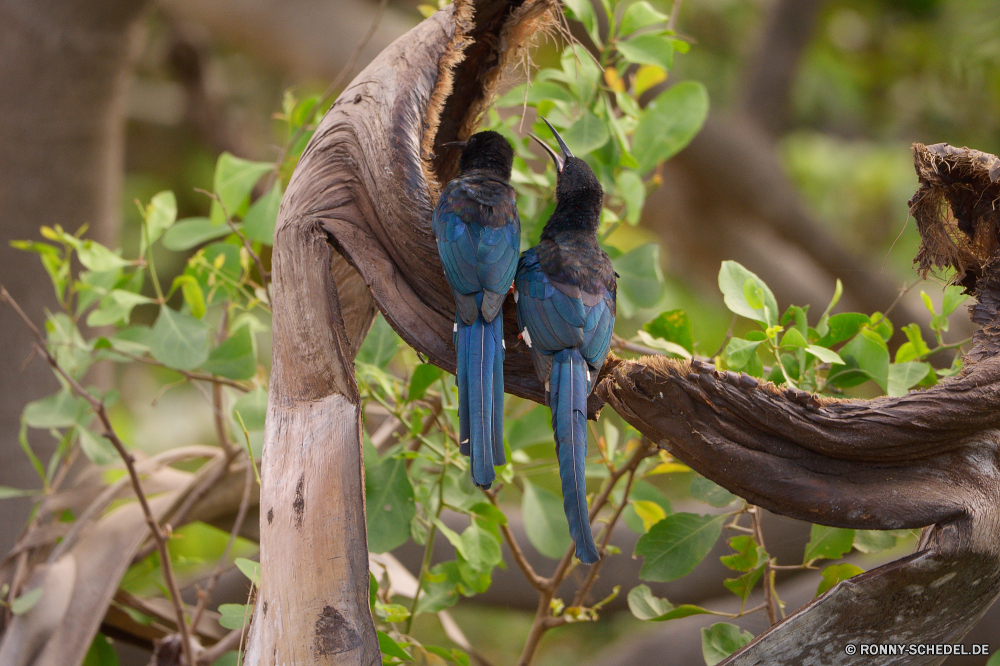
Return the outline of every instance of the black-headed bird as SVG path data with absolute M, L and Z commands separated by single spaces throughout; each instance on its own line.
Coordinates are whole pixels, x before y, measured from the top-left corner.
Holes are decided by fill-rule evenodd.
M 471 476 L 476 486 L 489 489 L 495 478 L 494 466 L 506 464 L 503 441 L 503 370 L 504 350 L 501 306 L 512 285 L 520 248 L 520 226 L 514 190 L 509 184 L 513 159 L 513 148 L 499 133 L 487 131 L 475 134 L 466 142 L 455 142 L 444 145 L 461 147 L 460 173 L 444 187 L 433 215 L 433 227 L 444 271 L 456 302 L 454 337 L 457 353 L 457 382 L 459 394 L 460 452 L 470 457 Z
M 595 563 L 599 558 L 591 530 L 586 498 L 585 477 L 587 399 L 594 386 L 609 351 L 616 310 L 616 276 L 609 257 L 599 246 L 596 234 L 602 209 L 603 191 L 593 171 L 583 160 L 574 157 L 556 130 L 545 120 L 560 145 L 561 157 L 535 136 L 554 161 L 557 169 L 556 208 L 542 230 L 540 242 L 521 256 L 516 274 L 514 295 L 521 337 L 530 350 L 538 378 L 545 384 L 547 401 L 551 411 L 566 516 L 578 559 L 585 564 Z

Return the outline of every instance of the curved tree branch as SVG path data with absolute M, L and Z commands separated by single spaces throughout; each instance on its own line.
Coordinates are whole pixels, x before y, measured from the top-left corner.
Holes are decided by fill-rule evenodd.
M 361 275 L 388 321 L 409 344 L 448 371 L 455 368 L 451 335 L 455 308 L 441 272 L 429 219 L 439 185 L 455 172 L 454 156 L 435 155 L 435 145 L 471 134 L 499 81 L 503 67 L 530 35 L 550 20 L 551 1 L 484 0 L 456 3 L 429 18 L 389 47 L 347 88 L 324 119 L 301 160 L 283 201 L 275 245 L 275 344 L 264 463 L 261 530 L 263 581 L 247 663 L 270 663 L 281 635 L 316 635 L 315 645 L 299 659 L 367 664 L 377 659 L 370 619 L 366 620 L 367 568 L 362 558 L 364 530 L 357 400 L 341 306 L 329 272 L 331 243 Z M 833 638 L 857 640 L 877 632 L 918 642 L 959 639 L 1000 593 L 1000 484 L 997 411 L 1000 389 L 993 337 L 979 336 L 981 353 L 962 375 L 925 392 L 870 401 L 823 400 L 702 365 L 609 359 L 591 408 L 606 400 L 639 430 L 713 480 L 770 510 L 829 525 L 884 529 L 929 526 L 917 554 L 841 584 L 766 633 L 731 659 L 732 663 L 797 663 L 838 644 Z M 508 334 L 505 379 L 509 391 L 541 402 L 542 394 L 524 346 Z M 995 322 L 996 310 L 989 263 L 980 264 L 978 321 Z M 285 590 L 274 576 L 281 558 L 304 563 L 308 589 Z M 943 221 L 949 238 L 963 231 L 961 214 Z M 986 239 L 998 229 L 977 218 L 971 229 Z M 507 302 L 507 332 L 514 333 L 513 303 Z M 936 164 L 959 158 L 942 150 Z M 936 656 L 915 661 L 907 654 L 907 663 L 936 663 Z M 322 493 L 321 475 L 333 476 Z M 973 242 L 973 250 L 997 247 Z M 984 218 L 990 210 L 972 207 Z

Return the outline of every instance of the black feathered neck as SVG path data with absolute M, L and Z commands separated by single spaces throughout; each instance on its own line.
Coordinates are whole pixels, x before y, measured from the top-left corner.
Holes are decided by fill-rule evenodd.
M 555 211 L 546 223 L 541 238 L 552 239 L 561 231 L 583 231 L 595 234 L 599 225 L 603 202 L 603 189 L 589 165 L 581 159 L 569 156 L 557 178 Z
M 468 141 L 462 152 L 460 160 L 460 170 L 463 174 L 474 170 L 485 171 L 509 183 L 511 176 L 513 157 L 513 150 L 509 142 L 499 133 L 492 131 L 484 131 L 473 135 Z

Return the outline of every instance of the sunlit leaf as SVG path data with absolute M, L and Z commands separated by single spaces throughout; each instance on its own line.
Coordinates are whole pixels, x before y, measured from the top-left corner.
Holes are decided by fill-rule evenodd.
M 777 324 L 778 312 L 777 303 L 773 294 L 764 281 L 735 261 L 723 261 L 720 269 L 718 281 L 720 290 L 724 296 L 724 301 L 729 310 L 739 315 L 764 323 L 770 326 Z M 764 296 L 760 301 L 761 307 L 755 307 L 747 301 L 745 285 L 748 280 L 752 281 Z
M 803 562 L 807 563 L 817 559 L 838 559 L 851 550 L 854 538 L 854 530 L 817 525 L 811 525 L 811 538 L 805 548 Z
M 183 370 L 190 370 L 196 368 L 207 360 L 209 355 L 209 345 L 207 335 L 209 328 L 206 323 L 187 314 L 175 311 L 163 305 L 150 334 L 148 342 L 151 356 L 168 367 Z
M 684 576 L 703 560 L 717 540 L 726 517 L 725 515 L 701 515 L 689 513 L 676 513 L 670 515 L 652 527 L 648 533 L 640 537 L 635 548 L 635 555 L 643 557 L 644 561 L 640 574 L 641 579 L 659 582 L 668 582 Z
M 227 152 L 223 152 L 217 161 L 213 188 L 231 218 L 236 216 L 249 197 L 253 187 L 260 178 L 275 167 L 272 163 L 251 161 L 236 157 Z M 210 219 L 214 225 L 225 225 L 225 217 L 218 201 L 212 200 Z
M 864 570 L 850 563 L 841 563 L 826 567 L 822 572 L 822 579 L 818 587 L 816 594 L 818 595 L 822 594 L 833 587 L 840 582 L 859 574 L 864 573 Z
M 684 148 L 700 130 L 708 114 L 708 94 L 703 85 L 692 81 L 685 81 L 666 90 L 649 103 L 643 112 L 633 137 L 633 154 L 639 164 L 639 173 L 646 173 Z
M 251 205 L 243 220 L 242 232 L 250 239 L 258 241 L 269 246 L 273 244 L 273 240 L 277 216 L 282 196 L 281 184 L 276 182 L 270 190 Z
M 719 622 L 714 624 L 707 628 L 702 628 L 702 652 L 707 666 L 714 666 L 745 645 L 752 641 L 754 637 L 750 632 L 742 630 L 733 624 Z

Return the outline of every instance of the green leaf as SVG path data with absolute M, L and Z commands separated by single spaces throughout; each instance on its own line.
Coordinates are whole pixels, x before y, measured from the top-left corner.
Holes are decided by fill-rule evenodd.
M 75 378 L 81 378 L 93 360 L 87 346 L 75 322 L 65 312 L 58 312 L 49 316 L 45 324 L 48 345 L 50 352 L 54 355 L 59 366 Z
M 806 351 L 816 357 L 821 361 L 825 363 L 836 364 L 844 364 L 844 361 L 838 353 L 830 349 L 813 344 L 811 344 L 806 346 Z
M 752 570 L 760 564 L 762 558 L 766 559 L 767 555 L 750 535 L 739 535 L 729 539 L 729 545 L 735 554 L 720 557 L 721 564 L 731 569 L 744 572 Z
M 524 518 L 526 533 L 530 542 L 538 552 L 552 559 L 560 559 L 572 543 L 563 508 L 563 499 L 554 493 L 525 481 L 522 499 L 522 514 Z
M 759 322 L 765 323 L 769 326 L 777 325 L 778 311 L 775 297 L 764 281 L 735 261 L 723 261 L 720 269 L 718 281 L 720 290 L 724 296 L 724 301 L 728 309 L 734 313 Z M 744 286 L 748 280 L 752 280 L 762 297 L 759 297 L 761 307 L 753 307 L 747 300 Z
M 797 328 L 791 327 L 785 333 L 780 342 L 779 346 L 783 347 L 806 348 L 810 346 L 803 335 Z
M 653 621 L 663 621 L 708 613 L 708 610 L 692 605 L 687 604 L 679 606 L 675 606 L 665 599 L 656 597 L 647 585 L 642 584 L 632 589 L 627 596 L 628 606 L 634 616 L 640 620 Z
M 255 561 L 244 558 L 235 558 L 234 563 L 237 568 L 252 582 L 254 586 L 260 587 L 260 563 Z
M 192 217 L 179 221 L 168 230 L 163 238 L 163 245 L 167 248 L 174 251 L 184 251 L 195 247 L 209 241 L 229 235 L 232 231 L 228 225 L 215 225 L 206 217 Z
M 864 572 L 864 570 L 852 564 L 846 563 L 842 563 L 828 566 L 822 572 L 822 579 L 816 592 L 817 596 L 822 594 L 842 581 Z
M 641 520 L 643 528 L 640 533 L 645 533 L 654 525 L 665 518 L 667 513 L 660 505 L 652 501 L 644 500 L 630 499 L 629 504 L 638 519 Z
M 560 133 L 567 145 L 574 154 L 580 156 L 590 154 L 605 144 L 610 137 L 607 124 L 595 115 L 589 111 L 585 111 L 581 117 L 574 122 L 572 126 Z
M 815 344 L 819 346 L 828 348 L 838 343 L 853 337 L 865 326 L 870 323 L 870 318 L 866 315 L 859 313 L 842 313 L 829 317 L 827 322 L 828 330 Z
M 723 507 L 728 505 L 736 499 L 736 496 L 707 478 L 696 474 L 693 478 L 690 485 L 690 493 L 692 498 L 699 500 L 715 507 Z
M 595 12 L 589 0 L 565 0 L 565 5 L 568 11 L 567 15 L 571 18 L 581 22 L 589 33 L 596 33 L 598 25 Z
M 644 534 L 654 525 L 672 512 L 672 507 L 669 499 L 655 486 L 647 481 L 639 479 L 633 486 L 628 498 L 631 503 L 624 510 L 622 516 L 628 526 L 635 532 L 639 534 Z M 647 515 L 640 515 L 644 508 Z M 652 507 L 657 507 L 659 511 Z
M 191 315 L 197 319 L 201 319 L 204 315 L 206 311 L 205 297 L 200 285 L 197 280 L 193 275 L 183 274 L 176 277 L 173 282 L 170 291 L 172 292 L 178 287 L 182 288 L 182 293 Z
M 640 175 L 635 171 L 627 169 L 622 171 L 616 178 L 616 183 L 618 191 L 626 205 L 626 212 L 625 219 L 629 224 L 634 225 L 638 223 L 646 198 L 645 186 Z
M 759 341 L 752 341 L 734 337 L 730 339 L 723 353 L 728 368 L 737 371 L 743 369 L 755 354 L 757 347 L 762 343 Z
M 81 666 L 119 666 L 118 656 L 112 643 L 105 635 L 97 632 L 83 660 Z
M 664 582 L 675 580 L 689 573 L 708 553 L 719 537 L 726 515 L 700 515 L 689 513 L 676 513 L 670 515 L 652 527 L 648 533 L 640 537 L 635 548 L 635 555 L 644 557 L 644 563 L 640 572 L 640 578 L 651 581 Z
M 870 379 L 876 382 L 883 390 L 887 390 L 889 366 L 889 355 L 884 342 L 878 334 L 868 329 L 862 329 L 839 353 L 845 365 L 834 367 L 828 376 L 828 383 L 845 388 L 855 386 Z
M 402 605 L 398 604 L 384 604 L 376 600 L 373 605 L 377 616 L 390 623 L 402 622 L 411 616 L 409 609 Z
M 635 31 L 646 27 L 667 21 L 668 16 L 653 8 L 646 0 L 641 0 L 630 5 L 623 16 L 618 29 L 618 35 L 623 36 L 630 34 Z
M 72 392 L 66 389 L 45 398 L 28 403 L 23 410 L 22 417 L 24 423 L 33 428 L 41 429 L 64 428 L 83 422 L 89 414 L 91 408 L 85 399 L 74 396 Z
M 744 631 L 732 624 L 720 622 L 714 624 L 707 628 L 702 628 L 702 652 L 707 666 L 714 666 L 753 640 L 754 636 L 749 631 Z
M 28 497 L 36 495 L 41 491 L 28 489 L 21 489 L 4 486 L 0 486 L 0 500 L 21 497 Z
M 130 319 L 131 311 L 138 305 L 156 302 L 148 297 L 122 289 L 114 289 L 101 299 L 97 308 L 88 315 L 87 325 L 93 327 L 109 325 L 123 320 L 127 323 Z
M 735 578 L 725 579 L 723 585 L 737 596 L 745 603 L 751 593 L 763 574 L 764 569 L 763 565 L 747 572 Z
M 633 154 L 639 164 L 638 171 L 645 174 L 683 149 L 700 130 L 708 114 L 708 95 L 704 86 L 698 82 L 686 81 L 675 85 L 661 94 L 644 109 L 633 137 Z
M 637 332 L 637 336 L 642 344 L 655 348 L 663 350 L 678 357 L 688 359 L 693 355 L 685 348 L 679 344 L 665 340 L 661 338 L 655 338 L 646 331 L 641 329 Z
M 78 430 L 81 448 L 88 459 L 96 465 L 103 465 L 108 464 L 118 459 L 118 453 L 109 439 L 103 436 L 98 435 L 79 425 Z
M 11 612 L 15 615 L 23 615 L 32 609 L 42 597 L 44 593 L 44 587 L 37 587 L 23 593 L 13 600 L 10 605 Z
M 895 362 L 900 363 L 916 360 L 922 356 L 929 353 L 930 350 L 923 338 L 921 329 L 919 324 L 912 323 L 900 329 L 906 335 L 908 342 L 900 346 L 896 353 Z
M 366 516 L 369 551 L 376 553 L 387 552 L 405 543 L 410 538 L 410 522 L 415 514 L 414 490 L 406 473 L 406 461 L 400 457 L 390 457 L 380 461 L 376 450 L 368 444 L 365 451 L 365 474 Z
M 375 319 L 358 353 L 356 361 L 362 363 L 367 363 L 384 369 L 396 354 L 402 341 L 380 313 Z
M 412 401 L 421 399 L 425 395 L 427 388 L 440 378 L 442 372 L 440 368 L 430 364 L 419 364 L 414 370 L 410 380 L 408 392 L 408 399 Z
M 151 355 L 158 361 L 171 368 L 182 370 L 190 370 L 196 368 L 207 360 L 209 355 L 209 345 L 207 335 L 209 328 L 206 323 L 189 315 L 175 311 L 166 306 L 162 306 L 158 317 L 152 328 L 148 342 Z
M 273 243 L 276 220 L 282 196 L 282 191 L 280 183 L 276 182 L 270 190 L 251 205 L 247 213 L 244 217 L 242 231 L 249 239 L 258 241 L 270 247 Z
M 654 319 L 644 325 L 643 329 L 650 333 L 653 337 L 660 338 L 680 345 L 693 354 L 693 336 L 690 318 L 684 310 L 677 309 L 663 312 Z
M 497 538 L 488 531 L 473 523 L 461 535 L 464 552 L 463 556 L 467 561 L 478 569 L 489 568 L 499 563 L 502 559 L 501 547 Z
M 245 604 L 222 604 L 217 608 L 220 615 L 218 621 L 221 626 L 230 630 L 242 628 L 247 621 L 248 623 L 252 615 L 252 609 Z
M 634 93 L 637 97 L 642 95 L 645 91 L 666 80 L 667 74 L 663 68 L 652 65 L 642 65 L 636 72 L 633 81 L 633 85 Z
M 811 538 L 805 548 L 803 563 L 807 563 L 817 559 L 838 559 L 851 550 L 854 538 L 854 530 L 830 527 L 818 525 L 811 525 Z
M 211 351 L 206 362 L 201 365 L 201 369 L 212 374 L 237 380 L 248 380 L 256 374 L 257 366 L 252 337 L 249 325 L 244 325 L 234 332 L 216 348 Z
M 963 293 L 964 288 L 956 285 L 951 285 L 945 288 L 943 295 L 941 317 L 947 317 L 960 305 L 968 299 L 968 295 Z
M 86 240 L 78 243 L 76 250 L 81 263 L 89 270 L 97 272 L 104 272 L 128 265 L 128 261 L 106 247 L 92 240 Z
M 413 659 L 404 651 L 400 645 L 384 632 L 377 630 L 377 637 L 380 651 L 383 655 L 397 658 L 403 661 L 413 661 Z
M 229 215 L 233 217 L 237 216 L 241 208 L 248 199 L 252 188 L 260 178 L 274 168 L 273 163 L 261 162 L 255 162 L 238 158 L 227 152 L 223 152 L 218 159 L 214 179 L 214 191 L 218 196 Z M 222 209 L 217 201 L 213 200 L 211 210 L 210 219 L 215 226 L 225 224 L 225 216 Z
M 868 554 L 880 552 L 896 546 L 897 538 L 895 534 L 889 531 L 865 530 L 856 530 L 853 543 L 854 548 L 861 552 Z
M 657 66 L 669 71 L 673 65 L 673 47 L 672 40 L 661 34 L 651 33 L 646 33 L 635 36 L 626 41 L 617 42 L 616 47 L 619 52 L 627 61 L 637 64 Z
M 829 330 L 828 321 L 830 313 L 839 301 L 842 295 L 843 287 L 839 277 L 836 281 L 834 293 L 828 305 L 821 316 L 817 326 L 817 330 L 820 336 L 826 336 Z
M 238 412 L 244 424 L 249 432 L 264 431 L 267 408 L 267 392 L 262 386 L 257 388 L 243 395 L 233 404 L 232 411 L 234 415 Z
M 918 384 L 929 374 L 933 372 L 933 368 L 928 363 L 914 361 L 891 364 L 888 369 L 887 396 L 898 397 L 905 395 L 910 389 Z
M 663 277 L 660 259 L 660 245 L 656 243 L 648 243 L 637 247 L 613 260 L 614 267 L 620 276 L 618 280 L 618 306 L 622 308 L 622 315 L 626 316 L 637 309 L 652 307 L 660 301 L 663 288 Z
M 151 245 L 167 230 L 176 222 L 177 204 L 175 194 L 168 190 L 160 192 L 153 196 L 150 203 L 146 208 L 145 222 L 147 227 L 148 241 Z

